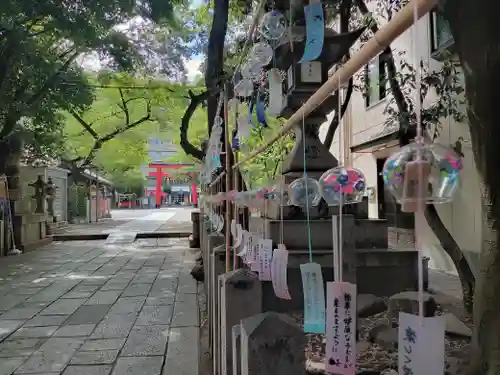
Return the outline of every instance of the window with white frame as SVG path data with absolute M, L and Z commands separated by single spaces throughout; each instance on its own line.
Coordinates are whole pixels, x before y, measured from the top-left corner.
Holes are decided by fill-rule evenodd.
M 448 23 L 439 10 L 433 10 L 430 14 L 431 48 L 431 53 L 434 58 L 438 58 L 446 51 L 450 52 L 450 48 L 454 43 L 454 41 L 449 24 Z
M 375 58 L 367 65 L 365 67 L 365 106 L 368 107 L 375 104 L 381 100 L 386 97 L 386 85 L 387 77 L 386 68 L 384 60 L 383 55 L 380 55 Z

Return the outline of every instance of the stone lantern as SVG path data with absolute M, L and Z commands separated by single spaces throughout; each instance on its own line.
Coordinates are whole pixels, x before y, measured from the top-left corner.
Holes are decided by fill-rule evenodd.
M 331 258 L 332 240 L 332 223 L 330 216 L 339 212 L 337 207 L 329 207 L 322 198 L 320 206 L 309 208 L 309 221 L 306 221 L 306 207 L 285 205 L 282 210 L 279 202 L 268 200 L 265 217 L 252 218 L 250 226 L 255 231 L 263 227 L 276 246 L 281 240 L 281 235 L 289 253 L 288 277 L 290 294 L 295 297 L 290 301 L 284 302 L 276 298 L 270 285 L 263 285 L 263 298 L 265 309 L 278 311 L 302 309 L 302 289 L 301 275 L 298 264 L 308 262 L 308 246 L 312 248 L 313 261 L 322 265 L 326 281 L 333 279 L 333 262 Z M 306 44 L 305 23 L 303 19 L 294 19 L 295 25 L 292 29 L 292 39 L 289 35 L 282 38 L 275 48 L 275 58 L 266 68 L 276 68 L 288 74 L 283 84 L 284 107 L 280 113 L 281 117 L 288 118 L 300 108 L 328 79 L 330 67 L 340 63 L 363 32 L 364 28 L 340 34 L 326 27 L 324 34 L 324 42 L 321 54 L 316 60 L 300 63 Z M 338 166 L 338 161 L 321 142 L 318 134 L 320 126 L 325 123 L 329 114 L 337 109 L 338 103 L 337 97 L 338 93 L 334 92 L 326 100 L 304 119 L 295 125 L 295 146 L 283 164 L 283 172 L 286 185 L 294 180 L 303 177 L 305 168 L 308 177 L 318 179 L 327 170 Z M 344 262 L 345 281 L 355 282 L 356 274 L 356 265 L 353 233 L 354 229 L 354 215 L 345 215 L 343 220 Z M 303 12 L 298 14 L 294 13 L 296 17 L 305 16 Z M 347 207 L 343 214 L 349 214 Z M 309 225 L 310 234 L 305 231 Z M 283 212 L 283 222 L 279 219 Z
M 281 113 L 281 117 L 288 118 L 304 104 L 328 79 L 329 69 L 334 65 L 339 63 L 362 33 L 364 28 L 359 29 L 351 32 L 340 34 L 330 29 L 325 29 L 325 38 L 322 52 L 317 60 L 300 63 L 306 45 L 305 34 L 305 27 L 295 27 L 291 30 L 294 36 L 293 50 L 290 46 L 289 40 L 284 40 L 275 50 L 276 59 L 273 66 L 288 73 L 284 83 L 285 106 Z M 318 179 L 325 171 L 338 165 L 338 161 L 321 142 L 318 135 L 319 128 L 327 119 L 327 115 L 337 108 L 337 91 L 330 96 L 316 109 L 304 119 L 304 124 L 300 123 L 295 126 L 294 131 L 296 135 L 296 145 L 284 163 L 283 170 L 287 184 L 297 178 L 302 177 L 304 169 L 304 141 L 305 143 L 307 172 L 309 177 Z M 307 131 L 303 134 L 303 127 Z
M 45 188 L 46 184 L 43 180 L 43 176 L 38 174 L 36 181 L 27 185 L 34 188 L 34 193 L 32 196 L 33 199 L 35 199 L 36 203 L 35 213 L 40 214 L 46 213 L 45 212 L 45 193 L 46 195 Z
M 52 216 L 54 223 L 56 220 L 54 213 L 54 203 L 56 191 L 57 188 L 53 182 L 51 177 L 49 177 L 46 184 L 45 191 L 47 203 L 47 210 L 49 215 Z

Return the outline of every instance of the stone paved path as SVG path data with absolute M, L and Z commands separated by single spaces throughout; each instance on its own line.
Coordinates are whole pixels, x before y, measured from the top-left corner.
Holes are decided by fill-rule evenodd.
M 59 243 L 16 257 L 0 258 L 0 375 L 23 374 L 62 375 L 198 375 L 198 315 L 197 286 L 189 273 L 195 257 L 187 248 L 186 239 L 167 239 L 155 247 L 138 244 L 124 246 L 106 245 L 101 241 L 76 241 Z
M 121 232 L 153 232 L 157 231 L 172 232 L 190 232 L 192 229 L 191 216 L 192 208 L 188 207 L 179 207 L 177 208 L 164 208 L 155 210 L 137 209 L 131 209 L 113 210 L 112 213 L 113 218 L 102 220 L 96 223 L 78 224 L 71 224 L 58 232 L 71 235 L 82 234 L 91 234 Z

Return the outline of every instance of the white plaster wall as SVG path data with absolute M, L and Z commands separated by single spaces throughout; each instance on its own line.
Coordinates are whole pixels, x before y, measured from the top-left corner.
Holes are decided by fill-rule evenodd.
M 461 187 L 457 195 L 452 203 L 438 206 L 438 211 L 442 220 L 461 248 L 475 253 L 479 252 L 481 241 L 481 228 L 480 181 L 475 166 L 470 145 L 467 141 L 470 137 L 467 124 L 454 123 L 451 119 L 443 119 L 440 138 L 436 141 L 446 146 L 456 141 L 460 135 L 466 140 L 463 149 L 464 156 Z M 350 150 L 351 146 L 357 145 L 377 137 L 383 132 L 388 130 L 383 111 L 389 101 L 389 96 L 368 108 L 365 108 L 364 98 L 360 92 L 354 91 L 348 111 L 347 120 L 343 121 L 343 127 L 350 126 L 352 130 L 350 136 L 343 146 L 343 150 Z M 438 67 L 438 62 L 430 58 L 430 36 L 429 17 L 425 17 L 418 22 L 418 31 L 415 35 L 411 29 L 406 32 L 391 45 L 397 62 L 398 52 L 405 51 L 403 58 L 410 62 L 414 61 L 413 56 L 413 36 L 416 35 L 417 50 L 423 62 L 431 69 Z M 430 267 L 452 273 L 456 273 L 454 266 L 423 217 L 416 215 L 416 229 L 419 243 L 426 256 L 430 257 Z M 351 165 L 363 171 L 368 187 L 377 187 L 376 161 L 372 153 L 358 153 L 350 155 Z M 369 205 L 369 218 L 378 218 L 378 207 L 375 193 L 375 199 Z M 339 132 L 338 130 L 330 150 L 339 160 Z M 324 139 L 327 128 L 326 123 L 320 130 L 320 138 Z
M 371 153 L 360 153 L 353 155 L 353 167 L 358 169 L 362 171 L 365 177 L 366 184 L 367 188 L 374 187 L 376 190 L 377 186 L 377 171 L 376 160 Z M 368 208 L 369 218 L 375 219 L 379 218 L 378 213 L 378 206 L 377 193 L 375 189 L 375 195 L 373 199 L 369 201 Z

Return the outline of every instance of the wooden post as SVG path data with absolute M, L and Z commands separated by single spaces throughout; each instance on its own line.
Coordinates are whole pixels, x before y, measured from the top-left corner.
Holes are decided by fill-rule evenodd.
M 225 227 L 225 236 L 226 240 L 225 244 L 226 248 L 226 272 L 229 272 L 231 269 L 231 256 L 230 252 L 231 246 L 230 247 L 231 235 L 230 231 L 231 211 L 231 206 L 228 194 L 231 188 L 231 163 L 230 154 L 231 146 L 229 133 L 228 114 L 228 87 L 226 83 L 223 95 L 224 95 L 224 117 L 225 135 L 224 139 L 225 147 L 226 181 L 225 185 L 226 199 Z

